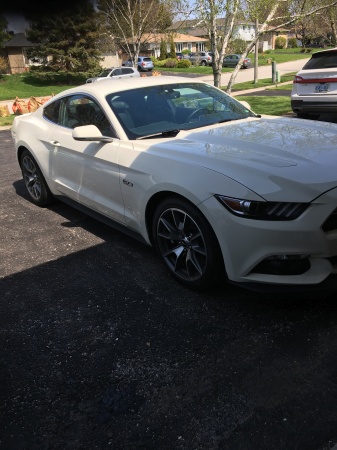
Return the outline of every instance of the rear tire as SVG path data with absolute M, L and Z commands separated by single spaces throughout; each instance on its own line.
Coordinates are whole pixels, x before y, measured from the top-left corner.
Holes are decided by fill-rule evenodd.
M 54 198 L 50 190 L 36 161 L 32 155 L 28 150 L 24 150 L 21 155 L 20 160 L 20 165 L 24 182 L 28 193 L 32 202 L 39 206 L 46 206 L 54 202 Z
M 154 245 L 161 259 L 168 270 L 179 282 L 191 288 L 198 289 L 202 289 L 210 287 L 218 283 L 221 278 L 223 281 L 224 267 L 222 257 L 219 245 L 215 235 L 211 227 L 205 218 L 199 210 L 188 202 L 179 198 L 168 198 L 158 205 L 154 215 L 152 228 Z

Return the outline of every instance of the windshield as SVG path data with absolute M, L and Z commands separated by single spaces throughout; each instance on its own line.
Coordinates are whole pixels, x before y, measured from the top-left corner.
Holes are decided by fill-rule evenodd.
M 108 76 L 110 73 L 112 69 L 111 68 L 109 69 L 105 69 L 97 76 L 102 77 L 108 77 Z
M 164 85 L 144 87 L 110 94 L 106 98 L 112 110 L 119 120 L 129 139 L 138 139 L 164 133 L 167 138 L 175 134 L 166 132 L 193 129 L 223 122 L 241 119 L 256 116 L 251 111 L 222 91 L 204 83 L 177 83 Z

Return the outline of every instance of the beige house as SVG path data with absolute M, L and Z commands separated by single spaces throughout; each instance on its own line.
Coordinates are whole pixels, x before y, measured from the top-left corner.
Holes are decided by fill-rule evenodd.
M 188 50 L 189 52 L 204 51 L 207 43 L 208 39 L 194 36 L 191 35 L 174 32 L 172 33 L 148 33 L 143 35 L 141 41 L 141 47 L 140 54 L 142 55 L 158 57 L 160 56 L 160 47 L 162 38 L 167 44 L 167 51 L 170 52 L 170 48 L 171 36 L 172 36 L 175 47 L 176 52 L 181 52 L 184 50 Z M 127 58 L 130 56 L 123 52 L 123 60 L 129 59 Z
M 26 49 L 35 45 L 28 41 L 24 33 L 14 34 L 10 40 L 3 44 L 6 55 L 8 59 L 9 66 L 9 70 L 11 74 L 18 73 L 25 71 L 28 67 L 37 62 L 27 59 L 26 53 Z
M 176 33 L 181 32 L 191 36 L 208 38 L 208 31 L 206 28 L 197 26 L 197 20 L 185 20 L 183 21 L 178 21 L 174 23 L 169 27 L 168 31 Z M 234 26 L 233 30 L 232 39 L 242 39 L 248 43 L 252 41 L 255 35 L 255 30 L 256 26 L 254 22 L 242 21 L 237 21 Z M 284 29 L 269 31 L 265 32 L 259 40 L 261 48 L 264 50 L 271 49 L 275 49 L 275 41 L 278 36 L 282 35 L 287 39 L 292 36 L 290 35 L 289 30 Z M 217 27 L 220 32 L 225 30 L 226 26 L 224 18 L 217 18 Z

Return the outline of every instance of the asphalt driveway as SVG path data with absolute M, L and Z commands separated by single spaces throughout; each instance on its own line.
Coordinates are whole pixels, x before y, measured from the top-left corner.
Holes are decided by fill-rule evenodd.
M 9 131 L 0 131 L 0 216 L 1 220 L 0 239 L 0 306 L 1 359 L 0 382 L 0 448 L 5 450 L 48 449 L 151 449 L 329 450 L 337 443 L 337 326 L 337 305 L 335 295 L 319 293 L 314 295 L 262 295 L 227 285 L 205 292 L 195 292 L 182 287 L 170 278 L 159 263 L 152 249 L 60 203 L 48 208 L 38 208 L 29 201 L 25 192 Z

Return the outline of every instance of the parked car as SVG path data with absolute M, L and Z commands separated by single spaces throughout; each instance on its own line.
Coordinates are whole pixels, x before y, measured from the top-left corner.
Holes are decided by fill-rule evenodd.
M 209 52 L 198 52 L 194 53 L 191 53 L 189 58 L 192 64 L 198 64 L 203 66 L 212 65 L 213 57 L 213 53 Z
M 234 54 L 225 56 L 223 62 L 223 67 L 236 67 L 241 57 L 241 55 L 239 54 Z M 245 69 L 253 67 L 252 66 L 252 62 L 250 58 L 246 57 L 243 62 L 241 68 Z
M 259 116 L 222 91 L 205 82 L 187 78 L 162 76 L 136 78 L 87 84 L 61 92 L 32 113 L 15 117 L 11 130 L 26 189 L 31 201 L 39 206 L 47 206 L 56 197 L 102 220 L 141 238 L 146 244 L 153 245 L 169 273 L 188 287 L 203 288 L 219 283 L 225 290 L 225 280 L 248 288 L 261 289 L 301 289 L 305 286 L 310 290 L 337 289 L 337 186 L 336 153 L 337 124 L 312 122 L 289 117 Z
M 293 111 L 297 116 L 302 118 L 317 117 L 323 113 L 337 113 L 337 48 L 320 51 L 313 54 L 310 59 L 296 75 L 294 79 L 291 95 L 291 106 Z
M 176 52 L 176 58 L 179 60 L 183 59 L 183 54 L 179 52 Z
M 138 71 L 152 71 L 154 67 L 153 63 L 150 57 L 140 56 L 139 55 L 137 63 L 137 67 Z M 132 59 L 128 59 L 128 60 L 122 63 L 122 66 L 133 67 L 133 63 Z
M 139 73 L 136 68 L 130 67 L 111 67 L 113 68 L 108 68 L 103 70 L 97 77 L 93 77 L 86 80 L 86 83 L 91 83 L 102 80 L 108 78 L 106 77 L 111 78 L 115 80 L 117 79 L 131 77 L 140 77 Z

